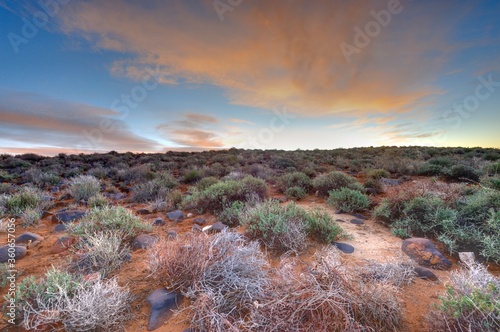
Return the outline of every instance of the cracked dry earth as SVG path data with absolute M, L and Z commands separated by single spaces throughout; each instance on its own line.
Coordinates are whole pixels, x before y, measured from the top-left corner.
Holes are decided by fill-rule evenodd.
M 401 249 L 402 240 L 392 235 L 389 229 L 371 219 L 366 219 L 363 224 L 358 225 L 349 222 L 355 217 L 347 214 L 336 214 L 325 204 L 324 199 L 314 196 L 308 196 L 297 203 L 305 209 L 321 208 L 329 212 L 335 220 L 340 219 L 345 222 L 337 221 L 349 236 L 340 241 L 351 245 L 356 249 L 350 254 L 342 254 L 342 259 L 346 264 L 354 267 L 364 265 L 370 260 L 380 262 L 402 259 L 408 259 Z M 131 253 L 131 261 L 123 265 L 117 275 L 120 284 L 129 286 L 135 298 L 131 309 L 135 317 L 127 324 L 127 331 L 147 331 L 147 325 L 149 313 L 149 307 L 146 299 L 152 291 L 163 286 L 148 277 L 149 272 L 146 264 L 149 253 L 145 250 L 139 250 Z M 432 281 L 415 278 L 411 285 L 403 286 L 400 295 L 404 305 L 404 316 L 406 331 L 413 332 L 429 331 L 424 320 L 429 309 L 433 304 L 438 302 L 438 294 L 444 290 L 444 286 L 448 279 L 450 271 L 432 271 L 438 276 L 438 281 Z M 29 275 L 42 276 L 51 265 L 58 265 L 65 264 L 72 255 L 71 251 L 66 251 L 60 254 L 50 254 L 53 243 L 63 234 L 54 232 L 55 225 L 49 215 L 35 226 L 23 229 L 19 226 L 16 231 L 19 235 L 24 232 L 32 232 L 43 236 L 44 240 L 35 247 L 29 249 L 27 256 L 22 259 L 18 260 L 16 268 L 22 273 L 18 280 Z M 196 214 L 177 223 L 166 221 L 165 225 L 154 228 L 152 235 L 167 236 L 168 231 L 174 230 L 179 234 L 191 231 L 193 218 L 200 216 Z M 181 332 L 189 328 L 189 315 L 186 311 L 172 317 L 162 326 L 154 331 L 161 332 Z M 311 243 L 305 252 L 300 255 L 299 259 L 308 263 L 320 245 Z M 140 216 L 143 220 L 151 223 L 158 218 L 166 219 L 164 213 L 153 213 Z M 23 331 L 18 327 L 13 327 L 6 324 L 0 326 L 1 331 Z M 123 203 L 124 206 L 134 211 L 141 209 L 144 205 Z M 490 271 L 496 275 L 500 275 L 500 268 L 495 265 L 490 265 Z M 216 220 L 214 216 L 206 214 L 207 224 L 213 224 Z M 457 260 L 446 255 L 453 263 L 452 270 L 458 268 Z M 0 292 L 0 296 L 4 296 L 7 291 L 4 287 Z M 244 232 L 243 227 L 236 227 L 235 231 Z M 6 236 L 2 236 L 1 245 L 6 243 Z M 270 257 L 271 265 L 276 264 L 275 258 Z M 52 212 L 61 208 L 62 204 L 50 210 Z M 180 304 L 181 308 L 186 305 L 185 299 Z M 439 248 L 444 253 L 443 248 Z

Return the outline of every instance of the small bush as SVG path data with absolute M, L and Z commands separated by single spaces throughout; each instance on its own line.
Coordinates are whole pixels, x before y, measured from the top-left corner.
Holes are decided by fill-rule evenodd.
M 327 196 L 331 190 L 340 189 L 344 187 L 360 191 L 364 191 L 363 186 L 353 178 L 341 172 L 334 171 L 327 174 L 321 175 L 315 178 L 312 183 L 314 190 L 318 191 L 319 195 L 323 196 Z
M 129 247 L 122 244 L 122 235 L 120 231 L 106 231 L 98 233 L 87 234 L 78 246 L 82 253 L 78 255 L 77 259 L 72 262 L 71 267 L 76 270 L 81 271 L 85 274 L 99 272 L 101 276 L 106 277 L 118 270 L 124 261 L 129 257 L 130 251 Z
M 22 225 L 24 227 L 32 226 L 36 224 L 41 218 L 43 213 L 40 209 L 37 208 L 33 209 L 30 208 L 23 211 L 21 215 Z
M 365 188 L 374 190 L 377 193 L 381 193 L 384 191 L 384 187 L 380 179 L 370 179 L 366 181 L 364 185 Z
M 202 191 L 215 184 L 219 182 L 219 181 L 217 178 L 213 177 L 207 177 L 198 181 L 194 186 L 196 190 L 201 191 Z
M 319 210 L 315 210 L 308 212 L 307 225 L 307 233 L 317 241 L 323 243 L 330 243 L 337 239 L 342 233 L 342 229 L 333 219 L 326 211 Z
M 100 181 L 93 176 L 89 175 L 81 175 L 71 179 L 68 190 L 72 197 L 77 201 L 83 200 L 86 201 L 91 197 L 97 195 L 100 191 Z
M 192 183 L 198 181 L 202 178 L 202 175 L 199 170 L 195 169 L 192 169 L 188 171 L 183 175 L 182 180 L 183 183 Z
M 250 238 L 260 240 L 269 248 L 281 252 L 291 251 L 298 253 L 305 249 L 307 233 L 306 232 L 308 217 L 307 212 L 292 202 L 292 203 L 282 206 L 277 201 L 269 200 L 249 209 L 243 214 L 242 222 L 247 226 L 247 231 Z
M 450 179 L 457 180 L 470 180 L 476 182 L 480 181 L 479 180 L 479 175 L 472 167 L 465 165 L 454 165 L 447 174 Z
M 457 272 L 452 272 L 451 281 L 446 287 L 445 293 L 439 297 L 440 302 L 430 314 L 428 320 L 433 330 L 438 331 L 500 331 L 500 280 L 489 274 L 485 266 L 475 264 L 473 265 L 468 265 L 467 268 Z
M 231 180 L 219 182 L 214 184 L 202 191 L 193 194 L 187 201 L 193 204 L 202 211 L 208 211 L 217 213 L 233 202 L 236 201 L 246 202 L 255 198 L 260 199 L 267 197 L 267 185 L 263 180 L 250 177 L 245 177 L 244 179 L 239 181 Z
M 240 223 L 241 215 L 243 212 L 245 208 L 245 203 L 239 201 L 235 201 L 230 205 L 228 206 L 219 214 L 218 219 L 225 224 L 229 226 L 238 226 Z
M 178 186 L 178 182 L 170 173 L 166 172 L 160 172 L 155 175 L 155 178 L 146 182 L 135 185 L 132 189 L 131 197 L 131 201 L 136 202 L 149 202 L 158 199 L 165 198 L 171 190 Z
M 288 173 L 278 178 L 277 182 L 277 186 L 280 191 L 284 193 L 288 189 L 293 187 L 297 187 L 302 188 L 304 192 L 308 192 L 311 188 L 312 182 L 310 178 L 305 174 L 301 172 L 291 172 L 293 173 Z
M 372 169 L 374 170 L 369 170 L 367 173 L 367 177 L 371 179 L 378 179 L 386 178 L 390 177 L 390 173 L 384 169 Z
M 286 196 L 292 199 L 300 200 L 301 199 L 307 196 L 307 193 L 304 188 L 297 186 L 293 187 L 291 187 L 287 188 L 284 192 Z
M 131 238 L 139 232 L 152 230 L 152 226 L 142 222 L 140 218 L 136 216 L 129 210 L 120 206 L 106 206 L 102 208 L 94 208 L 90 210 L 88 214 L 84 216 L 78 224 L 73 224 L 69 226 L 69 231 L 73 233 L 84 237 L 90 234 L 95 234 L 106 231 L 117 231 L 122 233 L 124 238 Z
M 333 190 L 329 192 L 328 204 L 334 207 L 350 213 L 353 212 L 361 211 L 368 208 L 371 205 L 366 195 L 356 190 L 349 189 L 344 187 L 338 190 Z
M 23 313 L 23 327 L 28 330 L 36 330 L 49 327 L 55 330 L 62 326 L 67 331 L 81 332 L 86 331 L 117 331 L 123 329 L 123 323 L 130 318 L 130 306 L 132 298 L 127 288 L 120 287 L 115 279 L 104 281 L 99 280 L 92 282 L 86 282 L 79 277 L 53 268 L 46 273 L 44 278 L 38 281 L 34 277 L 26 278 L 18 285 L 18 299 L 16 303 Z
M 109 203 L 107 199 L 100 193 L 93 196 L 88 199 L 88 206 L 91 208 L 99 208 L 107 206 Z
M 26 216 L 31 213 L 26 211 L 42 211 L 50 207 L 52 204 L 50 200 L 50 196 L 39 189 L 31 186 L 27 186 L 25 187 L 21 187 L 16 193 L 9 195 L 4 195 L 0 200 L 0 210 L 4 209 L 4 213 L 8 213 L 14 216 L 19 217 L 26 213 Z M 31 218 L 28 223 L 33 220 Z

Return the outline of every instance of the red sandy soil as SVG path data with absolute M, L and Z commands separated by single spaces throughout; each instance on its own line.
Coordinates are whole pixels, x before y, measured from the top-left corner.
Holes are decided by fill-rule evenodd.
M 329 211 L 334 219 L 340 218 L 347 221 L 339 224 L 351 237 L 342 241 L 352 245 L 356 248 L 353 254 L 342 254 L 342 258 L 348 265 L 357 266 L 365 264 L 368 259 L 382 262 L 406 257 L 401 251 L 401 239 L 393 236 L 388 228 L 370 219 L 366 220 L 364 225 L 355 225 L 348 222 L 354 217 L 347 215 L 337 215 L 325 204 L 324 199 L 311 195 L 297 203 L 307 209 L 319 207 Z M 135 297 L 132 308 L 134 317 L 127 326 L 127 331 L 147 331 L 147 324 L 149 309 L 146 298 L 152 291 L 163 286 L 148 276 L 149 272 L 146 265 L 148 253 L 142 249 L 132 253 L 132 258 L 130 262 L 123 265 L 117 276 L 121 285 L 128 285 Z M 406 331 L 415 332 L 428 331 L 425 321 L 425 316 L 432 305 L 438 301 L 437 295 L 444 290 L 444 286 L 448 279 L 450 271 L 432 271 L 439 277 L 438 281 L 427 281 L 416 278 L 411 285 L 402 288 L 401 294 L 405 307 L 405 322 L 407 327 Z M 26 257 L 17 261 L 16 268 L 22 273 L 17 282 L 30 275 L 42 276 L 51 265 L 58 266 L 66 264 L 73 254 L 70 250 L 62 254 L 50 255 L 50 248 L 63 233 L 53 233 L 54 225 L 48 216 L 37 225 L 24 229 L 18 226 L 16 232 L 18 236 L 24 232 L 33 232 L 45 238 L 38 246 L 29 249 Z M 145 221 L 151 222 L 158 218 L 166 220 L 166 225 L 154 228 L 152 235 L 166 237 L 168 231 L 174 229 L 179 234 L 191 231 L 192 224 L 191 220 L 199 215 L 195 214 L 179 223 L 169 222 L 163 213 L 155 213 L 140 217 Z M 155 331 L 162 332 L 181 332 L 189 327 L 189 315 L 186 311 L 171 318 L 164 326 Z M 320 245 L 312 243 L 307 250 L 298 258 L 305 262 L 309 262 Z M 20 327 L 12 327 L 5 323 L 0 323 L 0 330 L 9 331 L 21 331 Z M 131 204 L 122 204 L 134 211 L 144 207 L 144 204 Z M 492 265 L 489 269 L 496 275 L 500 275 L 500 266 Z M 207 213 L 207 224 L 215 223 L 215 217 Z M 50 211 L 54 212 L 70 202 L 62 202 Z M 271 195 L 276 197 L 283 196 L 271 187 Z M 8 237 L 0 235 L 0 244 L 6 244 Z M 6 288 L 0 290 L 0 296 L 5 296 Z M 458 264 L 454 264 L 454 269 L 458 269 Z M 240 226 L 237 231 L 244 232 Z M 449 258 L 455 263 L 455 258 Z

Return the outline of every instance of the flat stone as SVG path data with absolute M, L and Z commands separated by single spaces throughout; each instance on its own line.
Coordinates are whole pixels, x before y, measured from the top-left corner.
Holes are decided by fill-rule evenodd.
M 363 225 L 364 223 L 364 221 L 360 219 L 351 219 L 350 222 L 352 224 L 359 225 Z
M 152 236 L 146 234 L 142 234 L 137 236 L 133 239 L 131 246 L 133 251 L 135 251 L 141 249 L 145 249 L 150 247 L 156 242 L 156 238 Z
M 147 209 L 138 209 L 136 213 L 140 215 L 144 215 L 152 213 Z
M 175 239 L 177 236 L 177 232 L 174 230 L 169 230 L 167 234 L 167 236 L 171 239 Z
M 472 252 L 460 252 L 458 253 L 459 257 L 460 261 L 461 261 L 468 266 L 474 266 L 476 262 L 475 258 L 475 254 Z
M 426 268 L 418 266 L 415 266 L 414 269 L 415 273 L 417 276 L 417 277 L 422 279 L 435 281 L 438 279 L 436 275 L 430 270 Z
M 333 245 L 335 246 L 341 251 L 345 253 L 349 254 L 353 253 L 355 249 L 354 248 L 352 245 L 346 243 L 334 242 Z
M 155 226 L 162 226 L 166 224 L 164 220 L 160 218 L 158 219 L 157 219 L 152 223 L 154 227 Z
M 215 232 L 219 232 L 229 227 L 223 223 L 219 221 L 218 221 L 212 225 L 212 227 L 211 231 Z
M 45 239 L 41 236 L 37 234 L 29 232 L 25 232 L 16 238 L 16 244 L 27 244 L 37 242 L 39 243 Z
M 345 220 L 341 219 L 336 219 L 337 222 L 345 222 Z
M 202 217 L 197 217 L 192 220 L 192 221 L 194 224 L 203 225 L 206 223 L 206 218 Z
M 67 250 L 75 243 L 76 243 L 76 239 L 72 236 L 63 236 L 59 238 L 58 238 L 54 244 L 53 245 L 50 251 L 51 254 L 58 254 L 63 252 Z
M 8 262 L 9 259 L 17 259 L 15 260 L 22 259 L 27 253 L 27 248 L 24 246 L 14 245 L 16 246 L 10 247 L 9 245 L 5 245 L 1 247 L 0 248 L 0 263 L 3 263 Z M 10 250 L 10 254 L 14 254 L 12 258 L 9 254 L 9 248 Z
M 66 231 L 67 227 L 65 224 L 59 224 L 55 226 L 54 231 L 55 232 L 62 232 Z
M 176 221 L 176 222 L 180 221 L 184 218 L 184 214 L 183 212 L 179 210 L 174 210 L 176 211 L 168 212 L 167 214 L 167 218 L 171 221 Z
M 358 213 L 353 213 L 355 214 L 350 214 L 354 217 L 358 219 L 367 220 L 368 218 L 363 215 Z
M 152 331 L 157 329 L 163 325 L 172 315 L 174 310 L 178 309 L 178 302 L 180 299 L 180 294 L 173 292 L 169 292 L 166 288 L 162 288 L 154 291 L 146 298 L 150 306 L 150 313 L 147 327 L 148 331 Z
M 55 212 L 57 213 L 52 216 L 52 222 L 57 223 L 67 223 L 75 221 L 80 219 L 86 215 L 86 211 L 69 210 L 71 211 L 63 211 Z
M 411 238 L 405 239 L 402 243 L 402 251 L 408 255 L 412 259 L 420 265 L 426 267 L 439 270 L 447 270 L 451 268 L 452 264 L 443 254 L 436 249 L 432 241 L 424 238 Z

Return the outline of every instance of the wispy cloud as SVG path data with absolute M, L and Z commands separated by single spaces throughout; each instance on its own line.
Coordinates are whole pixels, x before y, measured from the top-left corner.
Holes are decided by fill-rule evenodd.
M 108 151 L 112 150 L 125 151 L 155 151 L 161 148 L 159 144 L 153 141 L 137 135 L 130 131 L 126 123 L 115 116 L 119 115 L 108 109 L 51 98 L 41 95 L 31 93 L 0 91 L 0 98 L 2 102 L 0 109 L 0 136 L 3 142 L 9 141 L 40 146 L 44 149 L 66 149 L 70 151 Z M 4 150 L 13 147 L 2 144 L 0 148 Z M 111 127 L 104 127 L 102 123 L 111 124 Z
M 318 0 L 313 7 L 305 0 L 296 0 L 290 5 L 275 1 L 256 1 L 239 6 L 224 22 L 220 22 L 210 1 L 189 2 L 179 1 L 140 3 L 120 0 L 100 1 L 92 1 L 76 2 L 64 9 L 61 25 L 64 32 L 86 38 L 102 49 L 131 53 L 136 57 L 115 61 L 112 72 L 134 78 L 141 77 L 141 68 L 157 65 L 166 83 L 209 83 L 226 89 L 231 103 L 270 109 L 283 104 L 289 105 L 290 110 L 310 116 L 355 110 L 406 112 L 415 103 L 440 91 L 433 83 L 452 51 L 458 47 L 448 40 L 447 34 L 456 23 L 457 16 L 450 11 L 448 6 L 453 5 L 454 13 L 464 11 L 464 6 L 455 2 L 445 1 L 428 6 L 414 2 L 402 2 L 404 10 L 351 64 L 347 64 L 339 45 L 343 42 L 352 42 L 355 34 L 353 28 L 374 19 L 369 11 L 387 8 L 387 1 L 342 1 Z

